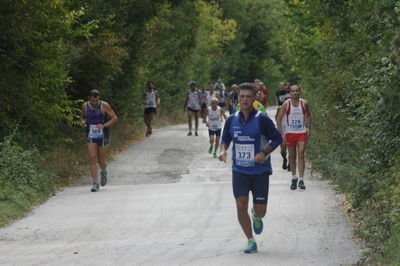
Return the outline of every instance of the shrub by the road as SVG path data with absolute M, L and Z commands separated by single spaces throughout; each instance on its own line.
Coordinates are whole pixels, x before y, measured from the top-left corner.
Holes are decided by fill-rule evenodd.
M 15 144 L 9 137 L 4 142 L 0 144 L 0 207 L 1 211 L 0 220 L 0 226 L 20 216 L 22 212 L 28 210 L 45 198 L 53 191 L 54 185 L 54 177 L 50 174 L 42 170 L 42 162 L 38 151 L 34 149 L 27 150 Z

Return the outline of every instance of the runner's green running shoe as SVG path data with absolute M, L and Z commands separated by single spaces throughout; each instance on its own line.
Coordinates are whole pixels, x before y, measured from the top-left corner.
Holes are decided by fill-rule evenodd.
M 101 186 L 105 186 L 107 182 L 107 171 L 101 171 L 101 179 L 100 184 Z
M 261 233 L 263 229 L 263 223 L 262 218 L 255 217 L 254 215 L 254 211 L 253 207 L 251 211 L 252 213 L 253 229 L 256 235 L 257 234 L 261 234 Z
M 213 149 L 211 145 L 208 151 L 209 154 L 212 154 L 212 149 Z
M 255 240 L 248 240 L 248 243 L 247 247 L 242 251 L 245 253 L 256 253 L 257 251 L 257 245 Z
M 217 158 L 217 155 L 215 151 L 213 154 L 213 158 Z

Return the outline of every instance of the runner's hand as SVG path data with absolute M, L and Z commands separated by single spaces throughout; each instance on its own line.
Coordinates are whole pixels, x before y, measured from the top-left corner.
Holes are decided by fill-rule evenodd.
M 222 152 L 218 158 L 219 160 L 225 162 L 226 163 L 227 158 L 227 154 L 228 153 L 224 152 L 223 153 Z
M 95 127 L 100 128 L 102 128 L 100 129 L 104 128 L 104 125 L 103 124 L 99 124 Z
M 266 158 L 265 154 L 262 152 L 258 153 L 257 153 L 254 159 L 255 161 L 256 162 L 261 164 L 264 163 L 264 162 Z
M 87 127 L 86 120 L 81 120 L 80 123 L 81 126 L 83 127 Z

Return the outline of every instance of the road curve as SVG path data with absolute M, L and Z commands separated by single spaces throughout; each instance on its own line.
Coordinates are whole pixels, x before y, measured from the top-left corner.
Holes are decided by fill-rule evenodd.
M 89 177 L 84 177 L 74 186 L 68 187 L 31 212 L 28 216 L 0 230 L 0 265 L 349 265 L 357 262 L 360 256 L 360 245 L 353 237 L 351 223 L 345 216 L 340 206 L 343 198 L 334 192 L 328 183 L 314 177 L 307 171 L 306 181 L 307 191 L 289 191 L 291 174 L 281 169 L 282 160 L 278 150 L 272 154 L 273 174 L 271 178 L 268 212 L 264 220 L 265 230 L 257 239 L 260 251 L 255 254 L 243 254 L 241 250 L 245 247 L 246 241 L 237 221 L 231 185 L 230 163 L 220 163 L 208 154 L 208 132 L 202 123 L 199 137 L 187 137 L 187 125 L 173 126 L 155 130 L 152 136 L 131 146 L 109 164 L 109 183 L 97 193 L 90 193 Z M 271 118 L 276 112 L 272 107 L 268 112 Z

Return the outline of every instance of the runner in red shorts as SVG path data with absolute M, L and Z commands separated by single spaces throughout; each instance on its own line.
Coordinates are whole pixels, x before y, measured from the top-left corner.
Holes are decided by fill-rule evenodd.
M 294 84 L 290 89 L 291 99 L 285 101 L 279 111 L 277 121 L 278 129 L 283 132 L 283 122 L 285 125 L 285 138 L 289 152 L 289 157 L 292 175 L 292 183 L 290 188 L 291 190 L 300 189 L 305 189 L 304 180 L 305 159 L 304 155 L 306 146 L 307 138 L 310 133 L 312 119 L 310 109 L 308 102 L 300 98 L 300 87 Z M 296 174 L 296 170 L 297 160 L 298 158 L 298 163 L 299 179 Z M 286 115 L 285 122 L 281 119 Z

